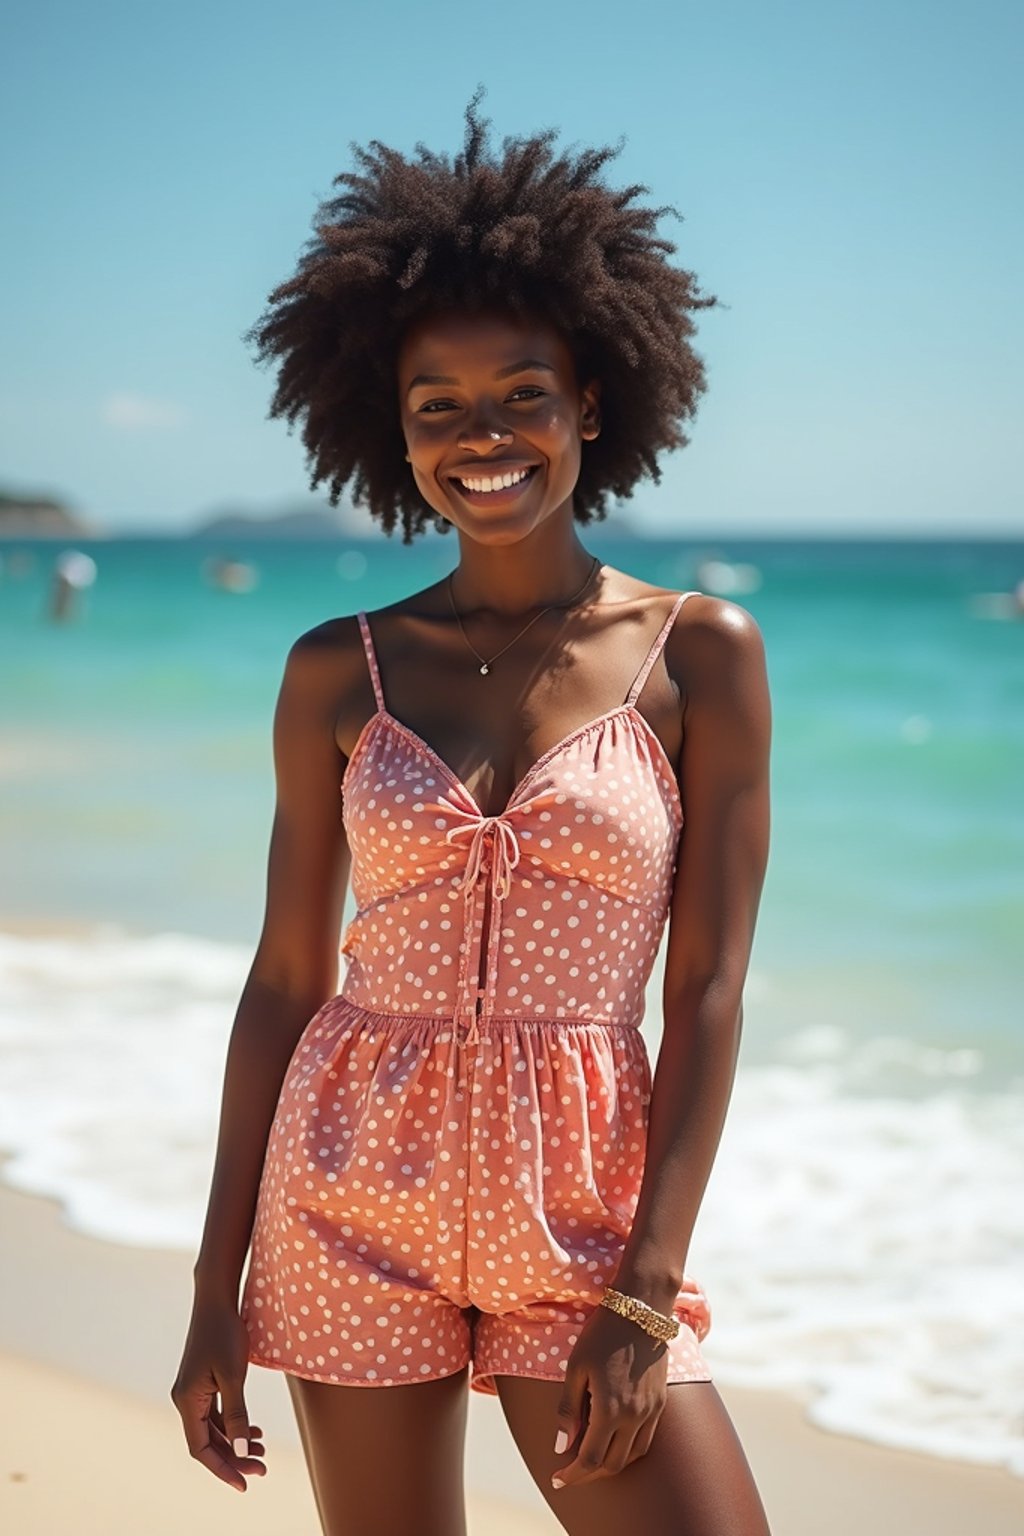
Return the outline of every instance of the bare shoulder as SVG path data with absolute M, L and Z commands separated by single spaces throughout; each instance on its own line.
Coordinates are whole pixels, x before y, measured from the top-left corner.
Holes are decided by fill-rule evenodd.
M 666 663 L 679 688 L 682 716 L 686 734 L 691 735 L 699 717 L 716 723 L 717 731 L 751 731 L 762 739 L 770 734 L 771 707 L 764 636 L 754 616 L 739 604 L 727 598 L 696 592 L 682 604 L 666 644 Z
M 304 631 L 292 642 L 289 652 L 289 659 L 295 658 L 297 666 L 311 668 L 326 658 L 335 658 L 347 649 L 362 648 L 357 614 L 350 614 L 330 618 Z
M 761 632 L 753 616 L 744 608 L 731 600 L 693 590 L 687 593 L 675 616 L 672 630 L 666 642 L 668 647 L 678 644 L 680 637 L 695 637 L 696 643 L 713 646 L 717 642 L 723 646 L 747 646 L 756 649 L 761 640 Z M 607 568 L 621 590 L 621 596 L 627 603 L 654 604 L 661 607 L 681 595 L 676 589 L 655 586 L 616 570 Z
M 278 696 L 277 717 L 279 727 L 288 734 L 309 729 L 328 740 L 344 759 L 373 704 L 372 689 L 357 614 L 334 617 L 305 630 L 292 642 L 287 653 Z
M 678 661 L 680 674 L 693 684 L 714 682 L 716 678 L 739 669 L 764 667 L 765 647 L 763 634 L 754 616 L 746 609 L 732 600 L 694 591 L 681 606 L 666 644 L 669 662 Z
M 674 627 L 708 636 L 718 636 L 728 643 L 753 643 L 752 636 L 761 637 L 760 629 L 752 614 L 738 603 L 715 595 L 693 591 L 681 606 Z
M 323 688 L 334 689 L 348 676 L 354 680 L 365 666 L 363 644 L 357 614 L 331 618 L 304 631 L 290 644 L 285 663 L 285 684 L 297 691 L 316 692 Z

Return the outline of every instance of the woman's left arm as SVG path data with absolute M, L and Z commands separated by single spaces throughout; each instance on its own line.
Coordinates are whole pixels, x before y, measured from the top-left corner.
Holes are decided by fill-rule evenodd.
M 672 895 L 663 988 L 663 1032 L 652 1086 L 645 1167 L 636 1214 L 613 1285 L 668 1314 L 682 1282 L 691 1235 L 718 1148 L 735 1077 L 742 1022 L 742 998 L 769 852 L 771 709 L 763 640 L 757 624 L 747 611 L 726 600 L 715 600 L 708 617 L 687 631 L 684 742 L 679 779 L 685 815 Z
M 719 1144 L 734 1081 L 742 1021 L 742 997 L 768 856 L 771 710 L 763 639 L 753 616 L 733 602 L 712 598 L 671 636 L 670 668 L 685 677 L 684 742 L 679 777 L 685 816 L 672 894 L 663 991 L 664 1025 L 649 1105 L 644 1173 L 633 1223 L 612 1286 L 670 1315 L 681 1287 L 692 1232 Z M 573 1460 L 557 1472 L 556 1487 L 614 1473 L 647 1450 L 666 1397 L 667 1354 L 633 1323 L 599 1306 L 588 1320 L 571 1355 L 558 1415 L 557 1455 L 587 1427 Z

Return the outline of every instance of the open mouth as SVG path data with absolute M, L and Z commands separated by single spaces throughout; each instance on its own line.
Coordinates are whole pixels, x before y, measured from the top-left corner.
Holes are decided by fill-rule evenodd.
M 538 466 L 533 465 L 507 471 L 501 474 L 482 475 L 473 477 L 451 476 L 452 482 L 464 495 L 469 495 L 475 498 L 484 498 L 522 491 L 535 474 Z

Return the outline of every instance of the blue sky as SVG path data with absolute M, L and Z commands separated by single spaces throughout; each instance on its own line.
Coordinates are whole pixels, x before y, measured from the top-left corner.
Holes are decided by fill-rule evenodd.
M 1023 310 L 1021 298 L 1022 5 L 904 0 L 779 5 L 529 0 L 510 6 L 308 3 L 300 7 L 180 0 L 168 7 L 39 0 L 6 13 L 0 192 L 5 218 L 0 295 L 0 488 L 56 493 L 103 526 L 174 530 L 227 503 L 264 508 L 308 490 L 301 438 L 265 418 L 273 383 L 240 339 L 273 286 L 291 272 L 334 175 L 349 166 L 351 140 L 458 149 L 465 103 L 481 81 L 495 136 L 557 126 L 565 143 L 627 142 L 609 177 L 649 184 L 653 203 L 673 203 L 685 217 L 661 226 L 722 308 L 697 314 L 709 384 L 685 450 L 665 458 L 663 483 L 638 487 L 630 514 L 666 536 L 693 530 L 1020 531 Z

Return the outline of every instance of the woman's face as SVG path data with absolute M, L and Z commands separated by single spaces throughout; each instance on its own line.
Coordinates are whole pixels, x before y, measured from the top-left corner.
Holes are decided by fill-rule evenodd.
M 403 338 L 398 361 L 401 418 L 411 470 L 422 496 L 437 513 L 476 540 L 506 542 L 520 537 L 570 503 L 580 468 L 582 440 L 597 437 L 599 425 L 597 381 L 579 385 L 572 353 L 562 333 L 545 321 L 502 314 L 452 311 L 415 321 Z

